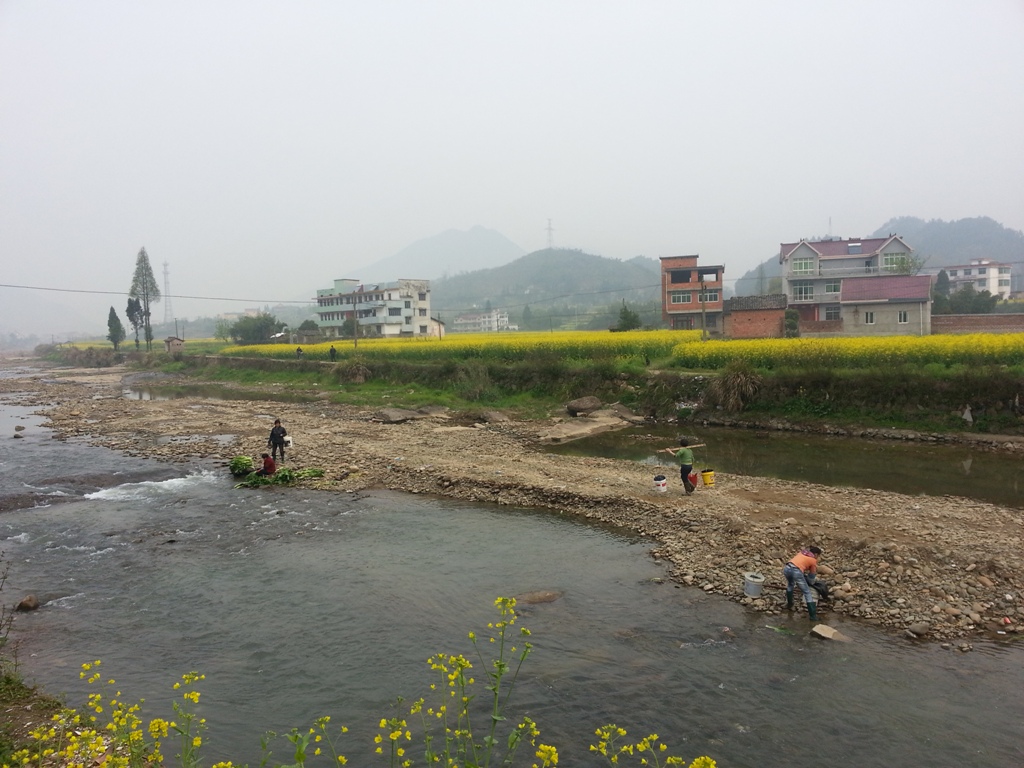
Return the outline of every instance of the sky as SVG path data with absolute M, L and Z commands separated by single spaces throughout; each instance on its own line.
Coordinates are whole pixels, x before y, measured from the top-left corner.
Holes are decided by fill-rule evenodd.
M 111 304 L 122 316 L 138 250 L 145 246 L 161 285 L 167 261 L 174 316 L 190 317 L 303 298 L 422 238 L 479 225 L 496 230 L 529 252 L 547 247 L 550 219 L 554 245 L 620 259 L 697 253 L 735 278 L 799 237 L 866 235 L 897 215 L 949 220 L 986 215 L 1013 229 L 1024 229 L 1024 8 L 1023 0 L 838 2 L 523 0 L 513 3 L 304 0 L 95 0 L 76 2 L 0 0 L 0 303 L 0 333 L 54 333 L 92 320 L 102 330 Z M 31 291 L 13 284 L 98 293 Z M 26 304 L 48 309 L 44 320 L 30 317 Z

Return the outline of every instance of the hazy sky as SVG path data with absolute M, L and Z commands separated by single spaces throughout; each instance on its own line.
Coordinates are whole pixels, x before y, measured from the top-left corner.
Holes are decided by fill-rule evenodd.
M 508 2 L 105 1 L 65 2 L 0 0 L 0 283 L 125 292 L 139 247 L 146 246 L 158 275 L 169 261 L 172 293 L 271 300 L 302 298 L 423 237 L 479 224 L 499 231 L 528 251 L 546 247 L 548 218 L 557 244 L 615 258 L 698 253 L 735 278 L 777 250 L 779 242 L 828 233 L 861 237 L 897 215 L 950 219 L 987 215 L 1012 228 L 1024 230 L 1024 4 L 1021 0 L 838 2 L 613 2 L 556 0 Z M 89 307 L 101 329 L 111 303 L 123 316 L 124 297 L 46 295 L 46 301 Z M 0 287 L 0 331 L 28 331 L 12 314 L 28 292 Z M 211 314 L 243 305 L 173 299 L 177 316 Z

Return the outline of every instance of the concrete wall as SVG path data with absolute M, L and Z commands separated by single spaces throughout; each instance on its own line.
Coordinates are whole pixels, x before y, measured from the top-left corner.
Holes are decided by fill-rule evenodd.
M 1024 314 L 987 314 L 985 315 L 933 315 L 931 319 L 931 334 L 1003 333 L 1019 333 L 1024 332 Z
M 784 322 L 785 310 L 779 309 L 770 309 L 766 310 L 746 310 L 734 311 L 724 316 L 724 337 L 734 339 L 771 338 L 781 338 L 784 334 Z

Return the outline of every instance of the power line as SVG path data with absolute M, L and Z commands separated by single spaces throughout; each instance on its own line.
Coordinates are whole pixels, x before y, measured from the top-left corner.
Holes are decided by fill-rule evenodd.
M 261 304 L 292 304 L 301 305 L 314 303 L 313 301 L 245 298 L 184 295 L 173 295 L 168 298 L 188 299 L 193 300 L 226 301 L 241 302 Z M 105 291 L 81 289 L 74 289 L 40 286 L 5 284 L 0 283 L 0 288 L 9 288 L 69 293 L 76 293 L 98 295 L 108 295 L 129 296 L 128 292 L 122 291 Z

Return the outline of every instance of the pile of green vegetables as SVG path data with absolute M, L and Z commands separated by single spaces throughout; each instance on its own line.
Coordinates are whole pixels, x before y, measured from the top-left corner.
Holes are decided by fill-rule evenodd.
M 268 485 L 291 485 L 301 480 L 321 478 L 325 476 L 325 470 L 318 468 L 306 468 L 300 469 L 280 468 L 272 475 L 266 476 L 254 474 L 255 464 L 249 456 L 235 456 L 229 464 L 229 469 L 234 476 L 244 478 L 234 487 L 258 487 Z

